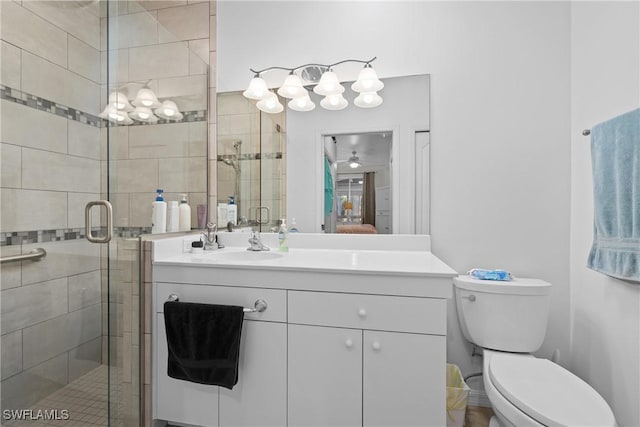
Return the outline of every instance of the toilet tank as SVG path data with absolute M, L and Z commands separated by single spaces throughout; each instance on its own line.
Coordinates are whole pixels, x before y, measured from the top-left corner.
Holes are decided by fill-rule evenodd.
M 551 284 L 538 279 L 522 278 L 515 278 L 511 281 L 495 281 L 474 279 L 469 276 L 459 276 L 454 279 L 456 306 L 462 332 L 467 340 L 481 347 L 500 351 L 529 353 L 539 349 L 545 337 L 550 305 L 550 294 Z

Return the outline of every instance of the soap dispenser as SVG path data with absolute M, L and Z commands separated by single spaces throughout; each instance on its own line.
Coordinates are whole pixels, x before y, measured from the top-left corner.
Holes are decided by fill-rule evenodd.
M 161 233 L 165 233 L 166 231 L 167 208 L 167 204 L 164 200 L 163 193 L 163 189 L 157 189 L 157 195 L 152 205 L 152 216 L 151 220 L 152 226 L 151 233 L 154 234 Z
M 279 246 L 279 251 L 282 252 L 288 252 L 289 248 L 288 247 L 288 231 L 285 219 L 282 219 L 278 234 Z
M 292 218 L 292 221 L 288 229 L 288 232 L 291 233 L 298 233 L 299 231 L 298 227 L 297 226 L 295 218 Z
M 235 198 L 232 194 L 230 197 L 229 195 L 229 202 L 227 208 L 227 223 L 231 222 L 234 226 L 237 225 L 237 206 L 235 203 Z
M 181 194 L 182 199 L 179 206 L 179 231 L 191 231 L 191 209 L 187 201 L 187 194 Z

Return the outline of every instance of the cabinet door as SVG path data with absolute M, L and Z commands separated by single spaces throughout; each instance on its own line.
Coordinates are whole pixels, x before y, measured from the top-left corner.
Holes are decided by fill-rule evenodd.
M 364 331 L 363 356 L 363 375 L 364 399 L 363 406 L 364 426 L 446 426 L 445 413 L 445 367 L 446 363 L 445 336 L 369 331 Z
M 362 426 L 362 330 L 296 325 L 289 324 L 288 329 L 288 422 L 289 427 L 308 426 L 337 427 Z
M 231 391 L 220 387 L 220 396 L 219 407 L 221 427 L 234 426 L 268 426 L 281 427 L 286 425 L 286 410 L 287 400 L 286 385 L 287 369 L 286 365 L 287 331 L 287 324 L 244 320 L 242 333 L 239 366 L 239 377 L 238 382 Z
M 199 384 L 172 378 L 167 375 L 167 361 L 168 355 L 164 319 L 163 314 L 156 314 L 157 326 L 155 336 L 156 347 L 155 370 L 155 378 L 157 382 L 154 386 L 155 395 L 154 418 L 163 420 L 209 427 L 218 426 L 218 386 Z

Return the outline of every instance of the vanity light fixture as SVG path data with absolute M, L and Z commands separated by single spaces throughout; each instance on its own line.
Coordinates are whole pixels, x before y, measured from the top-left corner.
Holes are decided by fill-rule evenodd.
M 275 66 L 259 70 L 249 69 L 254 75 L 248 87 L 243 93 L 246 98 L 257 100 L 256 106 L 262 111 L 269 113 L 280 113 L 283 108 L 275 94 L 269 90 L 265 81 L 261 76 L 263 73 L 275 70 L 283 70 L 289 72 L 281 87 L 277 90 L 277 94 L 284 98 L 292 99 L 286 104 L 294 111 L 310 111 L 315 108 L 315 104 L 311 99 L 309 86 L 314 85 L 313 92 L 323 97 L 319 104 L 324 108 L 330 110 L 342 110 L 348 106 L 348 101 L 342 96 L 345 90 L 333 68 L 341 64 L 351 62 L 363 63 L 364 67 L 360 72 L 357 79 L 351 86 L 352 90 L 359 93 L 353 103 L 357 106 L 363 108 L 371 108 L 379 106 L 384 101 L 377 92 L 385 86 L 378 78 L 377 74 L 370 64 L 376 59 L 376 56 L 369 60 L 348 59 L 332 64 L 306 64 L 291 68 Z M 298 74 L 303 76 L 316 74 L 316 76 L 306 88 Z M 314 72 L 304 73 L 310 70 Z
M 356 154 L 356 151 L 352 151 L 352 156 L 348 159 L 348 163 L 350 167 L 350 168 L 354 169 L 359 167 L 362 165 L 360 161 L 359 162 L 359 158 Z
M 158 118 L 175 121 L 181 120 L 183 116 L 175 102 L 170 100 L 160 102 L 154 92 L 148 86 L 148 81 L 142 88 L 137 91 L 136 97 L 131 103 L 126 95 L 121 91 L 114 91 L 109 96 L 108 103 L 102 112 L 99 117 L 120 125 L 131 125 L 136 121 L 146 123 L 154 123 L 158 122 Z

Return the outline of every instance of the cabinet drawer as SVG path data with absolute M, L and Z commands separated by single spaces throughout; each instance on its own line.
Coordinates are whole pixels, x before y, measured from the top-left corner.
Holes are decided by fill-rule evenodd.
M 193 302 L 209 304 L 236 305 L 252 309 L 256 300 L 263 299 L 267 304 L 267 309 L 260 313 L 245 313 L 245 319 L 286 322 L 286 291 L 277 289 L 252 288 L 225 286 L 178 284 L 160 282 L 155 284 L 154 291 L 155 312 L 163 312 L 163 304 L 171 294 L 177 294 L 181 302 Z
M 293 323 L 365 329 L 420 333 L 442 335 L 446 335 L 446 300 L 438 299 L 389 296 L 333 293 L 298 291 L 288 291 L 288 316 L 289 323 Z

